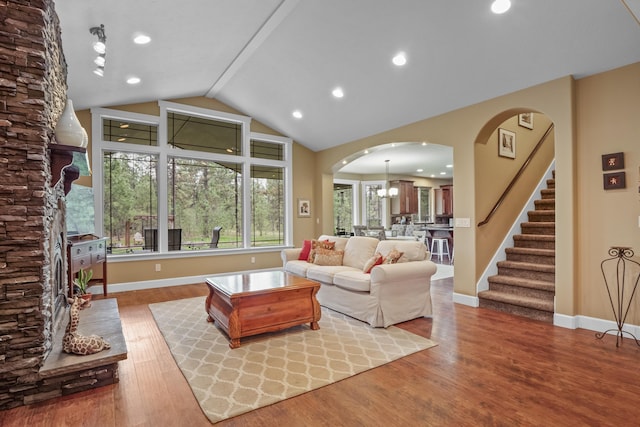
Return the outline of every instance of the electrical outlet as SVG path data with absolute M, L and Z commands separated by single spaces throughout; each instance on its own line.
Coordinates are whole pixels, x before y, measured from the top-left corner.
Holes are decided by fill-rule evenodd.
M 156 263 L 155 266 L 155 270 L 156 272 L 160 272 L 161 270 L 161 265 L 160 263 Z
M 255 257 L 252 256 L 251 258 L 251 262 L 252 264 L 255 263 Z

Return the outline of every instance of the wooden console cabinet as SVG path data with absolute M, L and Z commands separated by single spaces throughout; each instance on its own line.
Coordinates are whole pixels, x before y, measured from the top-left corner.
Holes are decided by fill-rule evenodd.
M 98 238 L 94 236 L 74 236 L 68 237 L 67 246 L 67 258 L 69 269 L 68 283 L 69 289 L 69 296 L 73 298 L 73 280 L 81 269 L 92 269 L 101 264 L 102 266 L 102 278 L 91 279 L 91 283 L 97 283 L 101 282 L 103 286 L 103 295 L 107 297 L 107 238 Z

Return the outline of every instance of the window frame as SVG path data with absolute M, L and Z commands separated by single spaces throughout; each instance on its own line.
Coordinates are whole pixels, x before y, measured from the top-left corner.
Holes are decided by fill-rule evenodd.
M 251 117 L 166 101 L 157 101 L 161 111 L 158 116 L 101 108 L 92 108 L 92 147 L 93 183 L 95 212 L 95 230 L 100 236 L 104 235 L 103 158 L 105 151 L 117 151 L 158 155 L 158 169 L 156 174 L 158 182 L 158 252 L 108 256 L 130 260 L 154 257 L 166 257 L 197 256 L 249 252 L 264 252 L 291 246 L 293 222 L 292 169 L 292 146 L 293 142 L 291 138 L 250 131 Z M 208 249 L 196 251 L 168 251 L 168 175 L 167 170 L 169 157 L 175 157 L 235 163 L 241 164 L 242 174 L 242 244 L 240 248 L 218 249 Z M 251 242 L 251 165 L 279 167 L 284 169 L 284 241 L 282 245 L 252 247 Z M 242 155 L 226 154 L 177 149 L 168 145 L 167 124 L 167 112 L 172 112 L 210 119 L 242 124 Z M 103 140 L 102 119 L 119 120 L 157 126 L 157 146 L 148 146 Z M 251 140 L 282 144 L 284 160 L 276 160 L 251 157 Z

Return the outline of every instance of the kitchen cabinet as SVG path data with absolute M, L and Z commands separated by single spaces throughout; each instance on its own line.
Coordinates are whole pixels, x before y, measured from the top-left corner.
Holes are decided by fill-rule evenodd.
M 398 196 L 391 199 L 391 215 L 401 215 L 418 213 L 418 188 L 413 186 L 413 181 L 400 180 L 399 180 L 389 182 L 392 187 L 398 188 Z
M 453 185 L 441 185 L 442 195 L 442 209 L 443 207 L 442 213 L 445 215 L 453 215 Z

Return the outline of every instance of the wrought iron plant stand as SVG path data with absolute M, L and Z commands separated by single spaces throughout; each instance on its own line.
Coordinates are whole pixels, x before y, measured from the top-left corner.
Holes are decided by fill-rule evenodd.
M 596 333 L 596 339 L 602 339 L 608 332 L 616 331 L 616 347 L 623 343 L 623 334 L 627 334 L 633 338 L 638 346 L 640 346 L 640 341 L 631 333 L 623 329 L 629 310 L 637 289 L 640 278 L 640 263 L 631 259 L 634 255 L 633 250 L 629 247 L 624 247 L 614 246 L 609 249 L 608 254 L 611 256 L 601 262 L 601 269 L 611 305 L 617 325 L 617 329 L 610 329 L 600 333 Z M 616 283 L 610 283 L 607 279 L 607 270 L 612 278 L 614 271 Z M 625 293 L 629 296 L 625 300 Z M 629 275 L 626 269 L 630 269 Z M 634 267 L 638 267 L 634 272 Z

